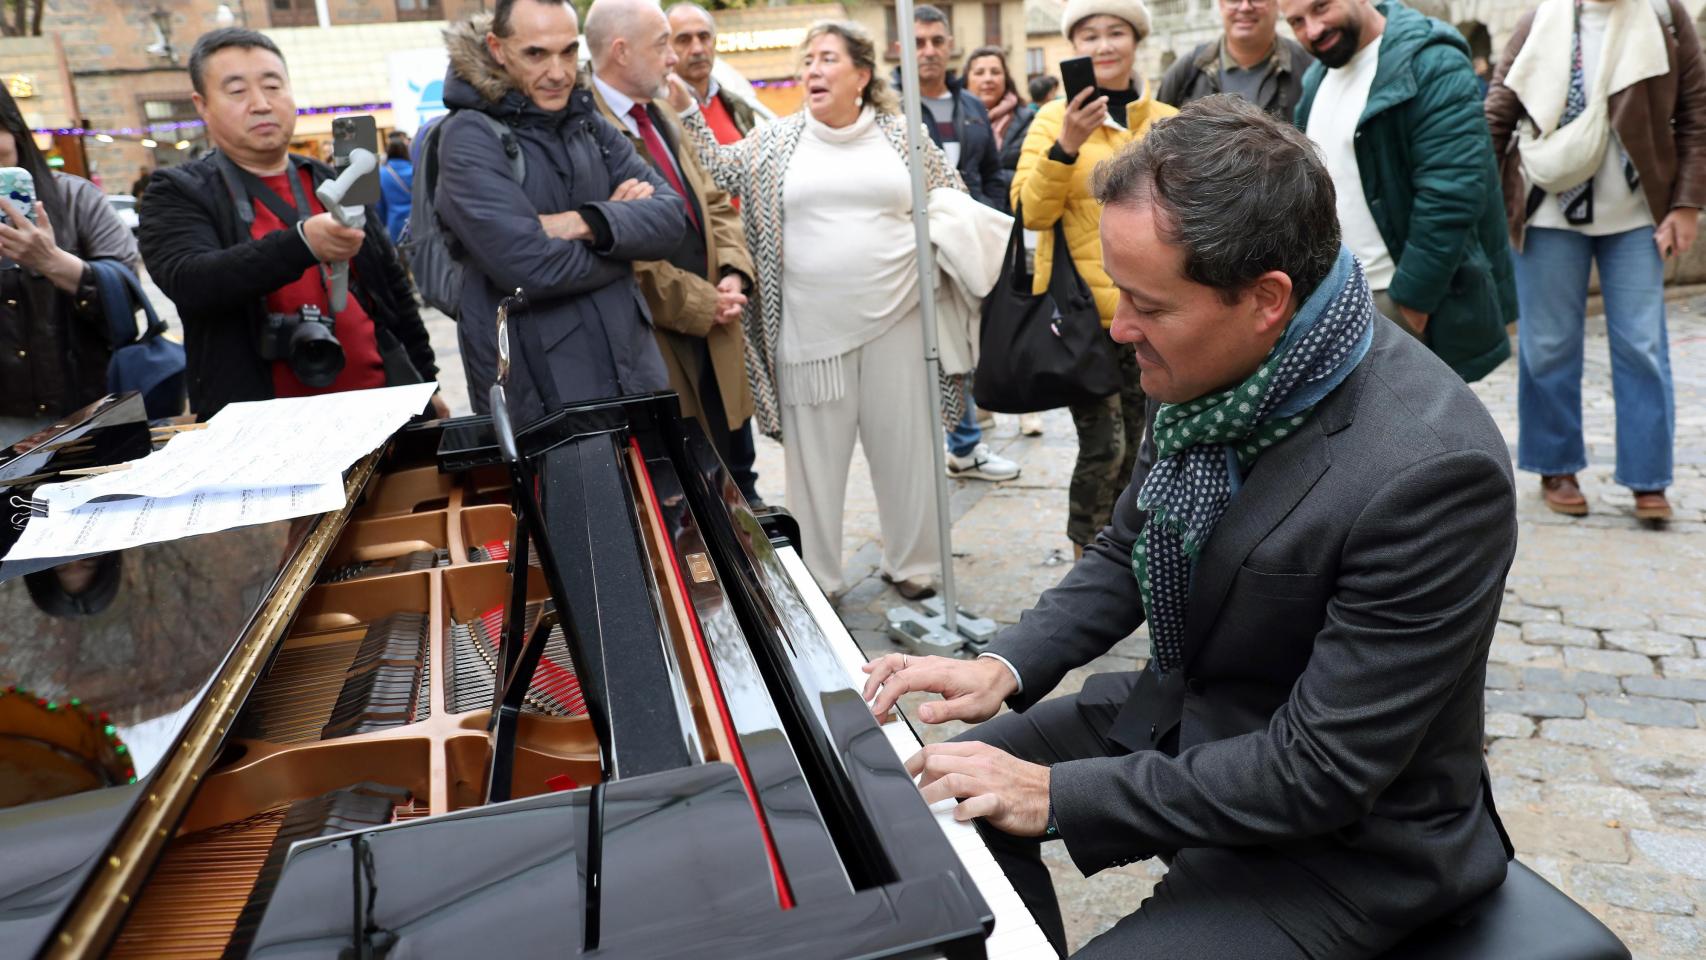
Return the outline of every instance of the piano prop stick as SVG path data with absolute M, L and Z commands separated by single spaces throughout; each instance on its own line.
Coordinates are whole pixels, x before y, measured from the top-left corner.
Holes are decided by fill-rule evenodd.
M 497 308 L 498 344 L 498 374 L 489 394 L 494 430 L 510 477 L 516 515 L 507 570 L 512 585 L 506 613 L 490 728 L 493 738 L 493 751 L 486 793 L 486 803 L 501 803 L 512 796 L 516 738 L 522 707 L 553 629 L 560 628 L 576 662 L 585 663 L 585 646 L 568 611 L 567 596 L 536 496 L 536 479 L 529 461 L 521 455 L 510 417 L 505 388 L 510 370 L 509 314 L 526 310 L 524 293 L 518 288 L 513 295 L 504 298 Z M 555 607 L 544 611 L 524 638 L 529 554 L 536 544 Z M 610 780 L 611 735 L 607 727 L 608 711 L 605 704 L 596 704 L 589 714 L 600 745 L 601 781 Z M 588 930 L 588 943 L 597 943 L 596 927 Z

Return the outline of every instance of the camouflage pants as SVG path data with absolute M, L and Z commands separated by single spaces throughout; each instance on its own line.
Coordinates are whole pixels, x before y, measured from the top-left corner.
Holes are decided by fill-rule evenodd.
M 1077 431 L 1079 450 L 1069 489 L 1068 537 L 1079 546 L 1087 546 L 1110 520 L 1115 501 L 1131 478 L 1145 426 L 1145 399 L 1139 381 L 1139 371 L 1131 345 L 1117 344 L 1124 385 L 1117 394 L 1089 403 L 1069 407 Z

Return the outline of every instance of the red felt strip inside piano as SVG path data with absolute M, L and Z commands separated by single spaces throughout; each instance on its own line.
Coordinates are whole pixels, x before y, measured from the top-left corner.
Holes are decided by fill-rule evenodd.
M 531 692 L 548 696 L 565 707 L 570 715 L 584 715 L 587 711 L 582 691 L 575 673 L 542 654 L 529 687 Z M 484 631 L 495 655 L 500 649 L 504 628 L 504 606 L 498 605 L 479 614 Z
M 762 809 L 733 724 L 711 653 L 702 633 L 697 614 L 689 603 L 689 622 L 702 663 L 710 678 L 710 685 L 714 694 L 719 720 L 732 747 L 732 760 L 738 772 L 762 832 L 767 856 L 775 878 L 779 905 L 785 911 L 794 907 L 794 900 L 768 823 Z M 647 508 L 655 517 L 658 512 L 658 499 L 637 440 L 631 437 L 629 441 L 635 460 L 641 467 L 636 472 L 643 481 Z M 673 549 L 666 545 L 662 551 L 669 559 L 676 584 L 682 586 L 687 583 Z

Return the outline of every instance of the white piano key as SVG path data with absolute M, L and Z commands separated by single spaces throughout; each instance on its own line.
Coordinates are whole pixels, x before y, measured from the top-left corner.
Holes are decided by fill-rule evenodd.
M 971 823 L 958 821 L 953 817 L 954 800 L 945 800 L 931 806 L 933 817 L 995 917 L 995 929 L 985 944 L 989 960 L 1044 960 L 1056 954 Z M 780 548 L 778 554 L 830 644 L 855 690 L 861 690 L 868 676 L 861 670 L 867 659 L 811 578 L 799 556 L 792 548 Z M 896 719 L 880 727 L 899 759 L 904 761 L 922 748 L 918 739 L 905 720 Z

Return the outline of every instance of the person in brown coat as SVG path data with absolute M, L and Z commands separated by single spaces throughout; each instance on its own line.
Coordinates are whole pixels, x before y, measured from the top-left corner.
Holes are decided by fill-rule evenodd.
M 1591 265 L 1597 262 L 1605 304 L 1616 407 L 1616 482 L 1633 490 L 1635 518 L 1658 521 L 1672 515 L 1665 491 L 1672 479 L 1675 416 L 1663 297 L 1663 260 L 1686 252 L 1696 239 L 1700 207 L 1706 206 L 1706 63 L 1686 6 L 1676 0 L 1545 0 L 1519 22 L 1490 83 L 1484 107 L 1501 178 L 1515 260 L 1520 310 L 1518 467 L 1541 475 L 1541 494 L 1548 508 L 1570 516 L 1589 512 L 1575 474 L 1587 466 L 1581 408 L 1585 302 Z
M 636 278 L 652 312 L 655 334 L 674 390 L 679 393 L 683 414 L 697 416 L 725 463 L 732 463 L 731 436 L 753 415 L 754 405 L 747 374 L 746 342 L 742 318 L 755 273 L 737 213 L 727 193 L 717 188 L 691 148 L 684 149 L 679 117 L 662 100 L 656 100 L 677 57 L 670 43 L 670 24 L 657 4 L 641 0 L 596 0 L 587 15 L 586 36 L 594 67 L 593 94 L 601 115 L 631 140 L 636 151 L 657 170 L 686 201 L 688 225 L 677 249 L 669 259 L 634 263 Z M 742 490 L 749 501 L 757 501 L 756 490 Z

